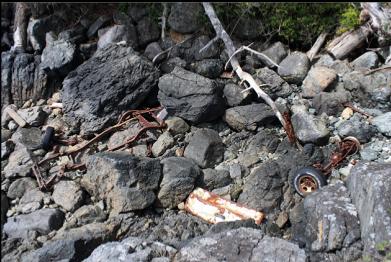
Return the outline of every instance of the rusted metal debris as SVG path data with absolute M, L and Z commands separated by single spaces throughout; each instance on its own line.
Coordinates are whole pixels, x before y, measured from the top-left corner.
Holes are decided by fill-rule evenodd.
M 213 193 L 208 191 L 201 188 L 196 188 L 189 196 L 186 201 L 185 206 L 185 210 L 194 215 L 210 223 L 215 224 L 220 222 L 235 221 L 240 220 L 253 219 L 256 224 L 261 224 L 265 216 L 263 213 L 236 203 L 225 199 Z
M 319 164 L 315 164 L 314 167 L 318 168 L 322 172 L 327 176 L 327 175 L 331 174 L 332 169 L 336 168 L 338 166 L 350 155 L 352 155 L 356 153 L 360 150 L 360 142 L 354 137 L 346 137 L 346 138 L 339 142 L 338 147 L 333 153 L 331 153 L 329 162 L 327 165 L 323 166 Z
M 55 153 L 48 157 L 43 159 L 39 162 L 34 164 L 32 168 L 33 173 L 37 180 L 40 189 L 48 189 L 54 181 L 63 176 L 66 171 L 77 170 L 85 170 L 86 168 L 84 163 L 74 163 L 73 159 L 75 158 L 76 154 L 88 148 L 100 140 L 107 135 L 121 129 L 123 126 L 137 119 L 142 127 L 136 135 L 129 138 L 121 145 L 107 150 L 108 151 L 114 151 L 128 147 L 135 141 L 137 141 L 147 130 L 154 129 L 161 129 L 167 127 L 164 121 L 161 117 L 164 116 L 164 112 L 159 118 L 156 114 L 158 111 L 162 112 L 163 107 L 157 107 L 155 108 L 150 108 L 142 110 L 129 110 L 123 114 L 115 125 L 108 128 L 87 142 L 85 141 L 79 144 L 77 138 L 71 138 L 67 140 L 53 139 L 53 143 L 58 143 L 68 145 L 72 145 L 72 148 L 64 151 L 59 151 L 58 146 L 54 145 L 52 152 Z M 71 158 L 71 161 L 61 167 L 59 173 L 46 180 L 43 177 L 40 171 L 39 166 L 47 162 L 63 156 L 67 156 Z M 151 122 L 146 119 L 147 115 L 153 118 L 158 124 Z
M 286 126 L 285 131 L 286 131 L 288 138 L 290 142 L 290 143 L 295 144 L 297 141 L 297 139 L 295 135 L 293 127 L 290 116 L 289 112 L 286 112 L 286 110 L 283 114 L 284 120 L 285 118 Z

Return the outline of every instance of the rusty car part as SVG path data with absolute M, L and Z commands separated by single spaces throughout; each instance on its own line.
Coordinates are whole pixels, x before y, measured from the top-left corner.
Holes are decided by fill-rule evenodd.
M 297 139 L 295 135 L 293 127 L 290 116 L 289 112 L 285 111 L 283 114 L 283 118 L 285 119 L 286 125 L 286 132 L 289 140 L 291 144 L 295 144 L 297 141 Z
M 293 181 L 291 181 L 292 185 L 295 189 L 301 196 L 305 196 L 313 192 L 327 184 L 327 177 L 331 174 L 332 170 L 339 166 L 347 157 L 356 153 L 359 151 L 361 146 L 359 141 L 354 137 L 347 137 L 338 143 L 338 148 L 330 155 L 330 159 L 328 164 L 324 166 L 318 163 L 313 165 L 312 167 L 307 167 L 300 169 L 294 174 Z
M 190 213 L 212 224 L 215 224 L 220 222 L 235 221 L 240 220 L 253 219 L 256 224 L 260 224 L 266 216 L 263 213 L 236 203 L 225 199 L 213 193 L 208 191 L 201 188 L 196 188 L 189 196 L 186 201 L 185 206 L 185 210 Z

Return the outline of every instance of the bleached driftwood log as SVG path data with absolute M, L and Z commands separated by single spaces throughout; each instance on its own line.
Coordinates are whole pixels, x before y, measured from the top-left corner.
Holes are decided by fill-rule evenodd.
M 230 63 L 233 69 L 238 76 L 242 81 L 247 83 L 249 88 L 253 89 L 259 97 L 261 97 L 272 109 L 278 119 L 286 131 L 289 129 L 288 125 L 274 102 L 259 86 L 256 82 L 254 78 L 247 72 L 243 71 L 235 55 L 237 53 L 238 53 L 231 39 L 223 27 L 214 10 L 211 4 L 203 2 L 203 6 L 208 17 L 213 26 L 216 33 L 216 37 L 211 41 L 215 41 L 220 38 L 224 42 L 226 51 L 230 59 Z
M 328 34 L 329 33 L 322 32 L 317 39 L 314 44 L 311 48 L 307 53 L 307 55 L 310 61 L 312 61 L 314 58 L 316 56 L 323 45 L 325 41 Z
M 384 8 L 380 3 L 376 2 L 366 2 L 361 4 L 362 9 L 363 8 L 362 12 L 365 12 L 369 17 L 369 23 L 373 31 L 377 34 L 379 38 L 379 42 L 389 42 L 391 38 L 391 9 Z

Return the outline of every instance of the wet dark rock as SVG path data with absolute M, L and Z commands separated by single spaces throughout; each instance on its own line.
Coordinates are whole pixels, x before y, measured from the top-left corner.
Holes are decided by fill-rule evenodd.
M 161 167 L 158 159 L 144 158 L 135 157 L 125 152 L 119 153 L 106 152 L 96 154 L 89 157 L 86 164 L 88 172 L 84 175 L 81 181 L 81 185 L 87 190 L 90 195 L 94 196 L 98 200 L 102 199 L 106 201 L 108 208 L 117 213 L 126 212 L 143 209 L 151 205 L 155 200 L 154 190 L 158 188 L 159 181 L 161 176 Z
M 311 194 L 305 198 L 301 208 L 297 209 L 296 212 L 291 214 L 291 223 L 293 223 L 293 238 L 298 241 L 303 241 L 308 249 L 314 252 L 331 252 L 348 247 L 360 239 L 360 222 L 357 215 L 357 209 L 352 203 L 347 189 L 341 181 L 336 184 L 327 186 Z
M 218 233 L 196 238 L 179 250 L 175 257 L 175 261 L 200 261 L 211 260 L 220 261 L 224 260 L 229 261 L 259 261 L 260 258 L 265 261 L 306 261 L 305 251 L 301 249 L 297 245 L 281 239 L 267 236 L 259 230 L 251 228 L 238 228 L 240 229 L 229 230 Z
M 301 110 L 294 113 L 291 118 L 293 127 L 296 135 L 299 140 L 304 143 L 313 143 L 319 145 L 326 144 L 328 140 L 329 136 L 329 131 L 326 126 L 326 125 L 322 119 L 309 114 L 306 110 Z
M 93 55 L 97 49 L 97 43 L 95 42 L 91 42 L 93 43 L 86 43 L 80 44 L 79 49 L 82 57 L 84 61 L 88 60 L 89 58 L 93 56 Z
M 53 230 L 57 230 L 62 226 L 64 219 L 64 214 L 59 210 L 55 209 L 51 209 L 45 208 L 26 215 L 20 215 L 13 217 L 8 218 L 7 222 L 4 226 L 4 232 L 11 238 L 26 238 L 29 231 L 36 231 L 43 235 L 47 234 Z
M 263 163 L 260 167 L 254 169 L 251 173 L 247 178 L 243 188 L 243 192 L 239 196 L 238 202 L 258 210 L 262 210 L 267 213 L 271 212 L 273 209 L 278 208 L 283 196 L 282 191 L 283 181 L 280 174 L 278 164 L 274 161 Z
M 352 67 L 356 70 L 368 69 L 372 69 L 377 67 L 379 63 L 379 58 L 378 56 L 375 52 L 371 51 L 365 53 L 351 62 Z
M 284 44 L 280 42 L 276 42 L 266 49 L 262 51 L 262 53 L 269 57 L 271 60 L 277 64 L 278 64 L 288 55 L 287 48 Z M 274 67 L 274 65 L 269 62 L 265 59 L 264 58 L 261 62 L 266 64 L 266 66 L 270 67 Z M 256 58 L 259 60 L 260 60 L 260 58 Z
M 275 115 L 268 105 L 264 104 L 250 104 L 252 105 L 239 106 L 227 109 L 223 118 L 228 125 L 235 130 L 240 131 L 244 129 L 251 130 L 255 130 L 259 126 L 263 126 L 274 122 L 276 119 Z
M 122 41 L 126 41 L 128 45 L 132 47 L 133 48 L 137 48 L 138 46 L 138 38 L 136 28 L 132 25 L 114 25 L 106 30 L 99 38 L 97 45 L 97 49 L 102 49 L 110 45 L 110 44 L 114 44 Z
M 28 125 L 35 127 L 39 127 L 39 126 L 43 125 L 48 115 L 43 109 L 41 106 L 35 106 L 30 108 L 22 109 L 18 110 L 18 114 L 26 121 Z
M 241 88 L 237 85 L 233 83 L 229 83 L 225 85 L 223 92 L 224 92 L 224 96 L 227 102 L 228 106 L 232 107 L 237 106 L 248 104 L 251 100 L 251 94 L 250 92 L 246 92 L 242 93 L 243 89 Z
M 28 24 L 27 31 L 28 38 L 34 50 L 42 51 L 44 48 L 46 43 L 45 40 L 45 36 L 48 28 L 47 21 L 46 19 L 35 19 L 31 18 Z
M 1 143 L 1 159 L 3 160 L 7 158 L 12 152 L 14 149 L 14 143 L 10 140 L 6 141 Z
M 62 95 L 63 109 L 67 122 L 74 127 L 80 127 L 84 134 L 90 134 L 94 132 L 98 132 L 107 126 L 117 121 L 119 116 L 123 111 L 137 108 L 148 95 L 157 82 L 158 73 L 150 61 L 141 57 L 129 47 L 114 45 L 110 45 L 105 48 L 97 51 L 91 59 L 81 65 L 77 69 L 67 76 L 63 83 Z
M 211 168 L 215 165 L 221 162 L 223 158 L 225 148 L 223 143 L 217 132 L 211 129 L 204 128 L 196 131 L 190 139 L 189 143 L 184 152 L 184 156 L 188 158 L 192 159 L 202 168 Z
M 343 104 L 351 100 L 351 96 L 350 92 L 346 91 L 339 91 L 341 92 L 336 92 L 330 93 L 326 92 L 322 92 L 316 95 L 315 96 L 312 101 L 313 101 L 313 106 L 315 109 L 317 114 L 320 115 L 323 113 L 325 113 L 330 116 L 336 116 L 340 114 L 343 110 L 345 108 Z
M 171 261 L 171 260 L 177 251 L 175 248 L 171 247 L 159 242 L 146 241 L 145 239 L 136 237 L 130 237 L 125 239 L 120 242 L 112 242 L 101 245 L 93 251 L 91 255 L 84 262 L 107 261 L 155 261 Z M 164 258 L 168 260 L 158 260 Z
M 87 37 L 90 38 L 91 38 L 96 35 L 97 31 L 101 28 L 109 23 L 112 19 L 112 17 L 108 16 L 101 16 L 90 26 L 87 32 Z
M 302 89 L 303 87 L 303 97 L 311 98 L 323 91 L 329 91 L 337 81 L 337 73 L 332 69 L 326 67 L 322 67 L 314 67 L 310 69 L 306 78 L 304 79 Z
M 43 50 L 41 59 L 42 61 L 40 65 L 41 69 L 42 69 L 50 75 L 59 75 L 64 77 L 71 71 L 77 67 L 81 63 L 78 51 L 75 44 L 68 41 L 62 40 L 57 40 L 52 45 L 48 46 Z
M 290 85 L 284 80 L 274 71 L 270 69 L 265 67 L 260 69 L 256 71 L 256 77 L 262 84 L 266 84 L 269 85 L 261 88 L 273 99 L 275 99 L 279 97 L 288 97 L 292 92 L 293 91 Z
M 144 18 L 138 21 L 137 24 L 137 30 L 138 34 L 139 44 L 143 47 L 152 42 L 159 40 L 160 36 L 160 33 L 159 26 L 153 21 L 148 17 L 144 17 Z
M 177 32 L 185 34 L 189 33 L 193 33 L 201 27 L 199 16 L 201 16 L 203 12 L 203 9 L 200 3 L 174 3 L 171 8 L 170 14 L 167 21 L 171 29 Z
M 361 236 L 364 246 L 364 252 L 378 256 L 382 256 L 383 255 L 378 253 L 376 246 L 377 244 L 391 241 L 391 223 L 390 219 L 391 199 L 391 179 L 390 175 L 391 165 L 387 163 L 380 164 L 376 163 L 360 162 L 359 164 L 353 167 L 347 181 L 347 186 L 354 204 L 357 208 L 358 216 L 360 218 Z
M 198 74 L 199 74 L 208 78 L 214 79 L 220 76 L 223 71 L 223 65 L 220 59 L 203 59 L 205 60 L 197 61 L 195 62 L 190 65 L 191 70 Z
M 391 137 L 391 112 L 388 112 L 373 118 L 372 124 L 373 123 L 381 133 L 387 136 Z
M 6 221 L 7 217 L 6 216 L 9 206 L 9 204 L 6 193 L 5 194 L 2 190 L 1 192 L 1 231 L 3 231 L 3 226 Z
M 225 105 L 222 95 L 222 91 L 216 82 L 214 81 L 199 75 L 185 70 L 179 67 L 177 67 L 169 74 L 162 76 L 159 80 L 159 91 L 158 98 L 160 102 L 167 110 L 170 116 L 177 116 L 194 123 L 208 122 L 218 118 L 223 114 Z
M 223 170 L 217 170 L 208 168 L 203 170 L 203 183 L 208 190 L 213 190 L 213 189 L 222 187 L 227 186 L 233 182 L 229 171 Z
M 186 61 L 178 57 L 172 57 L 174 58 L 169 58 L 169 59 L 162 62 L 161 67 L 162 72 L 167 73 L 171 73 L 174 69 L 177 66 L 183 68 L 185 68 L 186 64 Z
M 283 60 L 280 62 L 278 70 L 278 74 L 283 78 L 289 83 L 297 84 L 301 84 L 302 82 L 305 78 L 309 69 L 310 69 L 310 63 L 309 59 L 305 53 L 303 53 L 295 51 L 289 55 Z
M 62 207 L 63 208 L 67 211 L 73 212 L 76 209 L 82 205 L 85 197 L 84 193 L 80 187 L 79 185 L 72 181 L 59 181 L 54 187 L 54 189 L 52 197 L 55 203 Z
M 185 200 L 188 196 L 194 189 L 195 182 L 200 175 L 201 171 L 197 165 L 191 160 L 181 157 L 170 157 L 162 160 L 161 163 L 163 166 L 163 176 L 162 180 L 160 184 L 160 189 L 157 197 L 160 205 L 165 208 L 176 208 L 178 204 Z
M 13 67 L 14 55 L 9 52 L 1 52 L 1 104 L 1 108 L 2 108 L 7 105 L 12 103 L 11 87 L 12 81 L 12 71 Z

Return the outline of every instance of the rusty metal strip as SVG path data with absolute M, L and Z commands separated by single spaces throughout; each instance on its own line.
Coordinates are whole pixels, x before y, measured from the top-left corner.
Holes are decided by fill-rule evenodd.
M 243 205 L 227 200 L 213 193 L 208 191 L 201 188 L 197 188 L 190 194 L 186 201 L 185 206 L 185 210 L 194 215 L 199 217 L 208 222 L 214 224 L 221 222 L 234 221 L 240 220 L 253 219 L 256 224 L 260 224 L 266 216 L 261 212 L 248 208 Z

